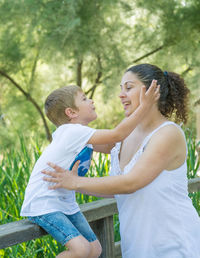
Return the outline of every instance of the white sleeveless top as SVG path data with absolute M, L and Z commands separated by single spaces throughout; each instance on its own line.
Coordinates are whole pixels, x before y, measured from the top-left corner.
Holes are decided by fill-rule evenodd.
M 196 211 L 192 204 L 191 200 L 188 196 L 187 179 L 187 166 L 186 161 L 177 169 L 168 171 L 166 170 L 162 171 L 158 177 L 154 179 L 151 183 L 131 194 L 127 194 L 115 195 L 119 213 L 121 241 L 122 257 L 125 258 L 200 258 L 200 220 Z M 139 149 L 124 169 L 124 175 L 129 172 L 142 154 L 147 144 L 154 133 L 164 126 L 172 124 L 179 128 L 183 132 L 181 128 L 175 123 L 167 121 L 150 133 L 144 140 Z M 117 143 L 111 152 L 111 167 L 110 176 L 121 174 L 118 157 L 121 143 Z

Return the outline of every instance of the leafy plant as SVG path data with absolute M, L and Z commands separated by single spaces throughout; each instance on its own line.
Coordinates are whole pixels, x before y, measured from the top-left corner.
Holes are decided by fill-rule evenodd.
M 191 130 L 187 129 L 185 131 L 187 142 L 188 155 L 187 160 L 187 166 L 188 170 L 187 175 L 189 180 L 198 176 L 198 172 L 200 167 L 200 141 L 197 141 L 193 134 Z M 189 193 L 189 196 L 192 200 L 193 204 L 197 211 L 200 216 L 200 192 L 196 192 L 194 193 Z

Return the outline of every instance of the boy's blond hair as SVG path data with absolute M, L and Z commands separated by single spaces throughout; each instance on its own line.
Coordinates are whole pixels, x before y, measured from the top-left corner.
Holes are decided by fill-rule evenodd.
M 69 123 L 70 121 L 69 117 L 65 114 L 65 109 L 68 108 L 78 109 L 75 104 L 75 98 L 78 92 L 83 90 L 79 87 L 74 85 L 70 85 L 55 90 L 46 98 L 45 103 L 45 112 L 49 120 L 58 127 L 59 126 L 63 124 Z

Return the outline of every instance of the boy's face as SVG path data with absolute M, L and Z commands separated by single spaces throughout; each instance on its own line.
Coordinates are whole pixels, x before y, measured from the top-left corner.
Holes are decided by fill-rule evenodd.
M 97 114 L 96 114 L 93 100 L 87 98 L 85 94 L 81 91 L 78 91 L 76 96 L 75 97 L 75 104 L 78 109 L 79 110 L 76 110 L 78 117 L 78 122 L 83 125 L 88 125 L 88 123 L 89 123 L 97 118 Z

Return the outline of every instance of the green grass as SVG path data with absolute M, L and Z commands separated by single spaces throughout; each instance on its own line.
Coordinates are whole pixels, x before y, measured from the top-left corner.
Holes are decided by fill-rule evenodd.
M 20 137 L 20 149 L 13 149 L 6 151 L 0 155 L 0 201 L 0 217 L 1 225 L 12 221 L 16 221 L 22 219 L 20 216 L 20 210 L 23 200 L 25 190 L 30 174 L 35 163 L 41 153 L 41 145 L 33 141 L 29 142 Z M 24 257 L 40 258 L 47 257 L 54 257 L 63 250 L 63 247 L 49 236 L 47 236 L 34 240 L 1 250 L 0 251 L 0 257 L 7 257 L 11 258 Z M 199 166 L 198 150 L 200 146 L 200 142 L 197 143 L 195 139 L 189 130 L 186 131 L 188 150 L 188 157 L 187 161 L 188 171 L 188 178 L 192 178 L 196 177 Z M 110 160 L 109 155 L 95 155 L 89 172 L 90 176 L 101 176 L 108 175 L 110 164 Z M 77 192 L 76 196 L 79 204 L 93 201 L 99 199 L 96 197 L 79 194 Z M 189 194 L 195 207 L 200 215 L 200 192 L 196 193 Z M 119 225 L 118 216 L 114 215 L 115 242 L 120 240 L 119 231 Z

